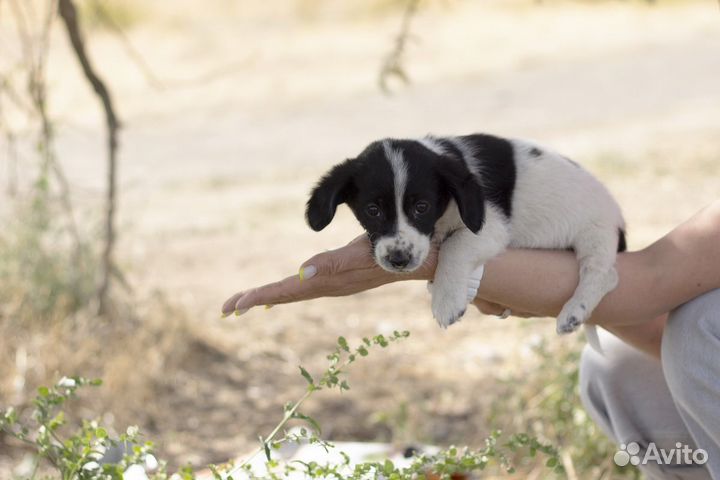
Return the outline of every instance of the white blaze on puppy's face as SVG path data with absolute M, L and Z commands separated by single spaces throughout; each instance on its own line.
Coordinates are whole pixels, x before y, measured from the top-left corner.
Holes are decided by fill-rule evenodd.
M 390 164 L 393 174 L 394 195 L 396 216 L 394 233 L 380 238 L 375 242 L 374 253 L 376 262 L 384 269 L 391 272 L 409 272 L 413 271 L 423 264 L 430 250 L 430 236 L 422 233 L 410 224 L 403 208 L 408 176 L 408 169 L 401 150 L 393 148 L 389 141 L 384 141 L 383 145 L 386 157 Z

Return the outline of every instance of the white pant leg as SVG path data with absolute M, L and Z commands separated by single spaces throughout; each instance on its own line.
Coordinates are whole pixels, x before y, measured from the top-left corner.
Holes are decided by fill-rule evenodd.
M 582 353 L 580 372 L 580 390 L 582 402 L 591 417 L 617 445 L 635 443 L 640 446 L 640 459 L 651 441 L 659 448 L 674 449 L 677 441 L 695 448 L 695 443 L 675 404 L 665 379 L 660 361 L 628 345 L 602 329 L 598 329 L 603 350 L 602 354 L 587 346 Z M 680 465 L 659 465 L 650 463 L 638 466 L 646 477 L 652 479 L 710 479 L 709 473 L 705 467 Z
M 715 480 L 720 480 L 720 288 L 700 296 L 683 305 L 671 313 L 663 336 L 662 353 L 662 364 L 668 386 L 680 414 L 697 445 L 708 452 L 708 469 Z

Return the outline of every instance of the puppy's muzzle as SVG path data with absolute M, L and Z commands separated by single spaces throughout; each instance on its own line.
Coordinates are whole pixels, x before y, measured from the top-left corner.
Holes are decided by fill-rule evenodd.
M 385 261 L 391 266 L 396 269 L 401 270 L 407 267 L 410 263 L 412 259 L 410 253 L 404 250 L 396 249 L 391 249 L 385 257 Z

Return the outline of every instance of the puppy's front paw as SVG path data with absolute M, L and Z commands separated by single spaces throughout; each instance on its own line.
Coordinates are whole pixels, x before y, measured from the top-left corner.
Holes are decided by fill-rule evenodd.
M 557 319 L 556 330 L 558 334 L 562 335 L 571 333 L 575 331 L 586 321 L 589 316 L 589 313 L 583 304 L 578 304 L 574 302 L 570 302 L 564 306 Z
M 444 286 L 435 282 L 432 287 L 432 311 L 435 319 L 442 328 L 446 328 L 460 320 L 466 310 L 468 302 L 467 299 L 466 288 L 457 288 L 457 286 Z

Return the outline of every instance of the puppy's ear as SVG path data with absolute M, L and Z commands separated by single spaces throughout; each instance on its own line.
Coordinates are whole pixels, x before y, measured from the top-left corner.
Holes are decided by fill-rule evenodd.
M 462 221 L 475 234 L 482 228 L 485 218 L 484 197 L 482 188 L 475 177 L 467 168 L 463 163 L 454 159 L 444 159 L 438 166 L 437 170 L 441 181 L 457 204 Z
M 318 231 L 322 230 L 330 223 L 334 216 L 338 205 L 347 201 L 354 190 L 352 179 L 355 169 L 355 162 L 351 159 L 333 167 L 326 175 L 324 175 L 312 191 L 311 196 L 306 205 L 306 219 L 309 225 L 313 230 Z

